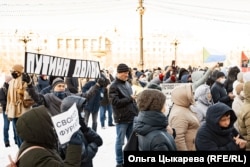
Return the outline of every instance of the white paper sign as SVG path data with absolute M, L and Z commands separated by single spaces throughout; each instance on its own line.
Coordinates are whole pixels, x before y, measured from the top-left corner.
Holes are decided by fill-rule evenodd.
M 70 139 L 73 133 L 80 129 L 79 119 L 78 112 L 76 105 L 76 103 L 74 103 L 69 110 L 60 114 L 56 115 L 52 117 L 52 121 L 54 125 L 55 129 L 59 139 L 60 143 L 63 144 L 70 141 Z

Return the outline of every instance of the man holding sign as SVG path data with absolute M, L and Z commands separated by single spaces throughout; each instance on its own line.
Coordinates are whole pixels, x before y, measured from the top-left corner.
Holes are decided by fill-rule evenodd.
M 60 108 L 61 102 L 65 97 L 73 95 L 72 93 L 65 91 L 66 87 L 66 85 L 63 79 L 59 78 L 54 79 L 53 83 L 52 84 L 52 92 L 44 95 L 38 93 L 33 85 L 32 85 L 30 76 L 26 73 L 24 73 L 23 76 L 23 81 L 27 83 L 28 85 L 27 91 L 34 101 L 39 105 L 45 105 L 49 110 L 52 116 L 56 115 L 60 113 Z M 81 93 L 75 94 L 82 97 L 85 97 L 87 100 L 93 96 L 98 92 L 99 88 L 103 86 L 105 84 L 105 80 L 103 78 L 99 78 L 97 81 L 97 82 L 88 92 L 84 93 Z

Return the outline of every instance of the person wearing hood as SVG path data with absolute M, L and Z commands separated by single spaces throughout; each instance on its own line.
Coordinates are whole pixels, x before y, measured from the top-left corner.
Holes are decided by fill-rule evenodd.
M 206 82 L 209 78 L 209 76 L 213 73 L 215 69 L 219 67 L 219 65 L 217 62 L 215 65 L 210 68 L 209 68 L 205 71 L 200 71 L 202 70 L 192 72 L 191 76 L 192 84 L 193 91 L 195 92 L 196 88 L 197 88 L 201 85 L 206 83 Z
M 47 93 L 44 95 L 37 92 L 35 88 L 31 83 L 31 80 L 28 74 L 26 73 L 24 74 L 23 75 L 23 81 L 27 83 L 28 84 L 27 91 L 34 101 L 39 105 L 45 105 L 49 110 L 52 116 L 59 114 L 61 112 L 60 109 L 61 101 L 66 97 L 71 95 L 75 95 L 79 96 L 84 97 L 88 100 L 98 92 L 99 88 L 103 86 L 104 82 L 102 78 L 99 78 L 97 82 L 89 91 L 85 93 L 81 93 L 73 94 L 67 91 L 66 90 L 66 85 L 64 81 L 64 80 L 59 77 L 53 80 L 52 85 L 52 91 L 51 93 Z
M 173 136 L 167 132 L 167 128 L 168 124 L 166 117 L 164 113 L 166 109 L 165 110 L 165 105 L 166 97 L 160 90 L 154 89 L 145 89 L 138 95 L 137 100 L 137 104 L 140 112 L 139 113 L 137 117 L 135 117 L 134 122 L 134 131 L 139 137 L 139 150 L 142 151 L 176 151 L 176 145 Z M 154 134 L 153 138 L 149 137 L 151 133 L 154 133 Z M 149 141 L 149 138 L 153 140 Z
M 169 119 L 168 119 L 170 127 L 174 128 L 176 132 L 175 142 L 177 147 L 178 152 L 179 151 L 193 151 L 195 150 L 195 146 L 193 141 L 197 131 L 200 125 L 195 113 L 190 108 L 191 105 L 194 104 L 194 99 L 192 87 L 191 83 L 188 84 L 180 85 L 176 87 L 172 90 L 171 97 L 173 104 L 171 111 L 169 115 Z
M 85 123 L 84 119 L 85 115 L 83 109 L 86 105 L 86 103 L 87 103 L 85 98 L 73 95 L 67 97 L 62 100 L 61 107 L 61 112 L 69 111 L 67 110 L 75 103 L 79 114 L 79 122 L 81 126 L 80 130 L 83 137 L 81 143 L 82 141 L 81 161 L 81 167 L 93 167 L 93 165 L 92 161 L 95 156 L 97 152 L 99 147 L 103 144 L 102 138 L 92 129 L 88 127 Z M 67 142 L 66 144 L 60 145 L 60 154 L 63 159 L 67 153 L 67 149 L 69 145 Z
M 57 137 L 49 112 L 45 106 L 41 105 L 41 106 L 33 108 L 28 112 L 24 114 L 18 119 L 17 124 L 17 129 L 18 135 L 22 138 L 23 142 L 19 150 L 19 157 L 24 151 L 33 146 L 40 147 L 31 149 L 21 156 L 18 162 L 18 167 L 62 167 L 62 166 L 67 167 L 80 167 L 81 157 L 82 138 L 81 134 L 79 130 L 73 134 L 69 142 L 67 149 L 67 153 L 64 160 L 61 159 L 58 153 L 58 144 Z
M 236 95 L 232 104 L 232 108 L 236 115 L 238 121 L 238 118 L 239 120 L 239 115 L 242 109 L 242 107 L 244 103 L 244 97 L 245 99 L 243 89 L 244 84 L 242 83 L 238 83 L 240 84 L 237 84 L 236 88 L 235 86 Z M 239 130 L 238 123 L 238 122 L 237 120 L 234 125 L 234 127 L 238 130 Z
M 200 123 L 200 125 L 204 123 L 206 118 L 206 116 L 207 108 L 213 104 L 212 97 L 211 93 L 210 88 L 208 85 L 204 84 L 202 85 L 201 85 L 195 90 L 195 94 L 194 95 L 195 101 L 194 105 L 192 105 L 191 104 L 190 109 L 195 112 Z
M 234 112 L 230 107 L 225 104 L 221 102 L 219 102 L 209 107 L 207 111 L 206 122 L 200 127 L 198 131 L 195 139 L 195 143 L 197 151 L 236 151 L 245 150 L 246 145 L 246 141 L 239 135 L 238 131 L 234 128 L 234 124 L 237 118 Z
M 247 144 L 246 147 L 247 151 L 250 151 L 250 118 L 250 81 L 247 81 L 243 86 L 244 102 L 239 113 L 237 121 L 239 130 L 239 133 L 247 140 Z

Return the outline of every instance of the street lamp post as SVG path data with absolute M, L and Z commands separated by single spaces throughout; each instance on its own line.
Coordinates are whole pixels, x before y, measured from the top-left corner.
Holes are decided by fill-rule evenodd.
M 25 52 L 27 52 L 27 43 L 31 41 L 31 38 L 27 35 L 25 36 L 24 36 L 18 40 L 22 42 L 23 42 L 25 46 Z M 31 33 L 30 32 L 30 34 L 31 34 Z
M 138 13 L 139 11 L 140 21 L 140 35 L 139 39 L 140 43 L 140 60 L 139 65 L 142 71 L 143 69 L 144 62 L 143 51 L 143 15 L 145 10 L 143 6 L 143 0 L 139 0 L 139 7 L 137 9 Z
M 176 39 L 170 44 L 174 45 L 175 53 L 174 54 L 175 58 L 174 56 L 175 64 L 177 64 L 177 48 L 179 43 L 180 45 L 180 42 Z

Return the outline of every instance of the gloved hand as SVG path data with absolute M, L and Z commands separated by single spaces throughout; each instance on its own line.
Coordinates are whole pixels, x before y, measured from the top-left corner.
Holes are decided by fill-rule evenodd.
M 23 73 L 22 76 L 22 81 L 26 82 L 29 86 L 30 85 L 32 81 L 31 80 L 30 76 L 26 73 Z
M 103 143 L 102 138 L 92 130 L 90 130 L 86 132 L 85 131 L 84 135 L 89 143 L 93 142 L 96 143 L 96 144 L 98 147 L 102 145 Z
M 87 127 L 84 121 L 84 119 L 80 118 L 79 122 L 81 127 L 80 126 L 80 130 L 84 133 L 87 132 L 89 128 Z
M 107 86 L 106 81 L 105 79 L 101 77 L 102 78 L 98 78 L 97 83 L 98 83 L 100 87 L 106 87 Z
M 82 145 L 83 141 L 83 137 L 81 133 L 79 132 L 81 131 L 76 131 L 71 137 L 71 138 L 69 142 L 69 144 L 78 145 Z

